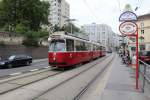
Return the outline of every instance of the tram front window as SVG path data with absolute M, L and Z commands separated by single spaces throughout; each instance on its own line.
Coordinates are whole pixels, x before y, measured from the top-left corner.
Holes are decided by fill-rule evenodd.
M 51 41 L 49 48 L 49 51 L 59 51 L 57 52 L 61 51 L 65 51 L 66 46 L 65 45 L 65 41 L 63 40 L 54 40 L 56 41 Z

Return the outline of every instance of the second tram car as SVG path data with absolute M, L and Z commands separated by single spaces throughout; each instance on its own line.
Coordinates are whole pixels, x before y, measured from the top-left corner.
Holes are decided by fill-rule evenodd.
M 49 40 L 49 55 L 48 53 L 49 61 L 49 65 L 53 67 L 61 68 L 65 68 L 78 64 L 92 60 L 102 56 L 105 56 L 105 49 L 102 45 L 101 47 L 100 44 L 91 42 L 85 39 L 81 39 L 81 38 L 70 35 L 64 32 L 55 32 L 50 36 L 48 40 Z

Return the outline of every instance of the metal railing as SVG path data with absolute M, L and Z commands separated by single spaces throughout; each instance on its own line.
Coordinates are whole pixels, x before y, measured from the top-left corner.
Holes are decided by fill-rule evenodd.
M 147 82 L 150 86 L 150 65 L 146 63 L 141 60 L 139 60 L 139 72 L 142 77 L 143 77 L 142 84 L 142 92 L 144 92 L 145 87 L 145 83 L 147 80 Z

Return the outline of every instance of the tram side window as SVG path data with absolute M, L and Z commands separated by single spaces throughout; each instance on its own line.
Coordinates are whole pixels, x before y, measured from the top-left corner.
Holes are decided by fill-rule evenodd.
M 94 51 L 98 50 L 97 49 L 96 45 L 94 45 L 93 48 Z
M 104 47 L 100 46 L 100 50 L 103 50 L 103 48 Z
M 67 38 L 66 43 L 67 51 L 74 51 L 74 40 L 68 39 Z
M 100 46 L 97 46 L 97 50 L 100 50 Z
M 86 50 L 88 51 L 92 48 L 91 47 L 89 43 L 86 43 L 85 46 L 86 46 Z
M 84 42 L 81 42 L 81 47 L 82 47 L 81 51 L 86 51 L 87 50 L 86 46 Z
M 86 51 L 86 47 L 84 42 L 79 41 L 75 41 L 75 45 L 76 51 Z

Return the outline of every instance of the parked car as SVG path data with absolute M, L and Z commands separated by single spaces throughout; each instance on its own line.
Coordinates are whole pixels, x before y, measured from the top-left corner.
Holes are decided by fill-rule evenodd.
M 139 59 L 145 62 L 146 63 L 150 64 L 150 51 L 141 51 L 143 52 L 139 52 Z
M 32 57 L 27 55 L 11 55 L 11 56 L 4 60 L 0 60 L 0 68 L 9 68 L 22 66 L 27 65 L 29 66 L 32 62 Z

